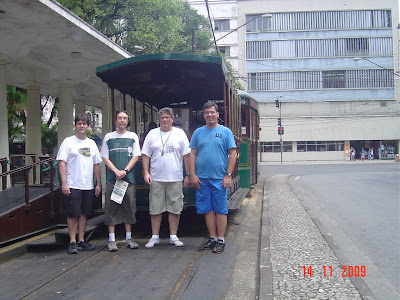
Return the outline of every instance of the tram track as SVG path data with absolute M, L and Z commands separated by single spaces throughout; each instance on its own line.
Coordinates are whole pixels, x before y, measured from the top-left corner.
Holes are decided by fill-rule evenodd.
M 96 247 L 95 251 L 90 251 L 90 256 L 89 256 L 82 260 L 77 262 L 70 268 L 61 273 L 55 277 L 42 284 L 42 285 L 37 287 L 37 288 L 26 295 L 20 298 L 18 298 L 22 300 L 25 299 L 30 299 L 31 296 L 33 296 L 39 291 L 57 280 L 58 280 L 67 273 L 78 267 L 79 267 L 80 264 L 87 262 L 104 249 L 106 246 L 101 247 L 103 248 Z

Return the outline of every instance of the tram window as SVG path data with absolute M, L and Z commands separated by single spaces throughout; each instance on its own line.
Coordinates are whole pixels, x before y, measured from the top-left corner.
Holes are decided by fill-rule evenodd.
M 242 135 L 248 135 L 247 130 L 246 132 L 247 124 L 247 114 L 245 110 L 242 110 L 241 113 L 242 125 L 241 129 L 242 133 Z

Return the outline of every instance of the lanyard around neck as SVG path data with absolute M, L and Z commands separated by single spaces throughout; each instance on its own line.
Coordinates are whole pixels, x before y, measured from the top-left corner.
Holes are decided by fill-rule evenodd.
M 164 148 L 172 132 L 173 128 L 172 128 L 168 135 L 166 140 L 165 141 L 164 143 L 163 141 L 161 129 L 160 130 L 160 134 L 162 145 L 161 156 L 163 156 L 165 152 Z

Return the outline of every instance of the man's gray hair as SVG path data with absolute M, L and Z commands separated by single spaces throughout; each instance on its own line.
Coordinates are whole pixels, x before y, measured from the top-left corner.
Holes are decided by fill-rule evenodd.
M 171 118 L 174 118 L 174 114 L 172 109 L 168 107 L 163 107 L 165 108 L 161 108 L 158 112 L 158 118 L 160 118 L 161 114 L 167 114 L 171 116 Z

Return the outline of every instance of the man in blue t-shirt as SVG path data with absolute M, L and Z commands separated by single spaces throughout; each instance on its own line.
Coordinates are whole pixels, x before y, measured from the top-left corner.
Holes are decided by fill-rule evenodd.
M 231 178 L 235 165 L 237 156 L 235 140 L 230 129 L 218 124 L 218 106 L 213 102 L 209 101 L 203 105 L 204 118 L 206 122 L 206 125 L 196 130 L 193 135 L 189 147 L 191 148 L 190 159 L 190 175 L 193 186 L 197 189 L 196 196 L 196 205 L 198 214 L 204 214 L 210 238 L 207 242 L 201 245 L 201 249 L 211 249 L 215 253 L 220 253 L 224 251 L 225 243 L 224 237 L 227 224 L 228 204 L 227 196 L 228 194 L 228 189 L 231 185 Z

